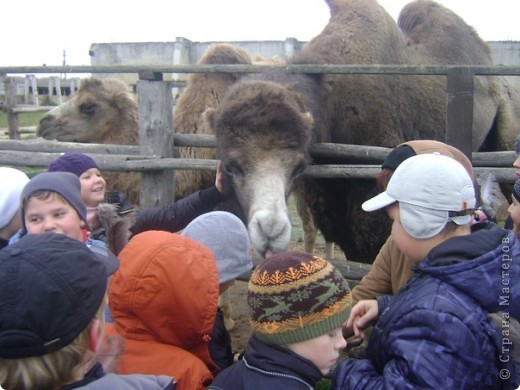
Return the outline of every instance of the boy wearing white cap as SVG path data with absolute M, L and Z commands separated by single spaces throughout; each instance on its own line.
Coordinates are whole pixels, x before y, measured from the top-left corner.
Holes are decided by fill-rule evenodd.
M 484 228 L 470 234 L 471 211 L 475 206 L 475 195 L 472 180 L 462 165 L 451 158 L 437 154 L 425 154 L 410 157 L 398 167 L 390 180 L 386 191 L 364 203 L 363 210 L 371 212 L 385 207 L 392 221 L 392 236 L 403 253 L 415 264 L 414 275 L 395 296 L 382 296 L 374 300 L 363 300 L 353 307 L 347 326 L 353 326 L 356 335 L 362 336 L 362 329 L 377 319 L 366 349 L 366 359 L 348 359 L 342 362 L 334 372 L 333 389 L 352 388 L 361 383 L 368 387 L 403 388 L 514 388 L 519 384 L 510 353 L 512 349 L 504 349 L 504 332 L 490 323 L 487 313 L 503 311 L 503 328 L 511 318 L 520 319 L 520 245 L 513 233 L 490 223 Z

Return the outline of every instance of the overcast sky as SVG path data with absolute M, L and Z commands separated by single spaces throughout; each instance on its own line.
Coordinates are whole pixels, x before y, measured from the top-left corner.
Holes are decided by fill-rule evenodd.
M 84 2 L 65 0 L 7 0 L 2 3 L 0 46 L 0 66 L 19 66 L 62 65 L 64 50 L 68 65 L 90 65 L 89 49 L 91 43 L 166 41 L 174 41 L 176 37 L 184 37 L 193 41 L 282 40 L 290 36 L 301 40 L 308 40 L 321 32 L 329 17 L 329 10 L 324 0 L 152 0 L 145 1 L 125 0 L 91 0 Z M 520 0 L 441 0 L 440 2 L 451 8 L 473 26 L 484 40 L 520 40 Z M 395 19 L 408 0 L 378 0 Z

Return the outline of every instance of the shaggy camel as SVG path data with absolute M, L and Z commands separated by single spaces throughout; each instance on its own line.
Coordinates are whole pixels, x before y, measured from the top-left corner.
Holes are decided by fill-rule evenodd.
M 289 244 L 291 226 L 287 213 L 286 200 L 295 184 L 304 186 L 304 192 L 318 226 L 327 240 L 337 243 L 350 260 L 371 262 L 389 233 L 389 221 L 384 213 L 363 213 L 360 204 L 378 191 L 373 180 L 312 179 L 301 175 L 310 160 L 308 152 L 311 143 L 326 142 L 393 147 L 402 142 L 413 139 L 429 139 L 444 140 L 446 109 L 446 81 L 444 76 L 345 75 L 297 74 L 281 70 L 242 78 L 232 86 L 217 109 L 208 111 L 207 116 L 217 136 L 217 156 L 222 160 L 226 191 L 238 200 L 246 215 L 253 245 L 258 253 L 264 254 L 286 250 Z M 294 64 L 467 64 L 492 65 L 488 47 L 462 19 L 447 8 L 428 0 L 415 1 L 402 10 L 399 20 L 399 29 L 388 13 L 374 0 L 328 0 L 331 18 L 325 29 L 288 62 Z M 475 84 L 473 130 L 473 149 L 511 150 L 517 130 L 518 102 L 505 93 L 503 77 L 476 77 Z M 332 163 L 347 162 L 316 157 L 313 163 Z

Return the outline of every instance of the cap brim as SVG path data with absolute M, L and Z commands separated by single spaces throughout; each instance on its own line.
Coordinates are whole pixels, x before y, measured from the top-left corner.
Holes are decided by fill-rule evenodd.
M 108 250 L 104 248 L 96 246 L 90 246 L 89 248 L 95 255 L 99 263 L 105 267 L 107 273 L 107 277 L 113 274 L 119 267 L 119 261 L 116 256 L 115 256 Z
M 362 209 L 367 212 L 378 210 L 398 201 L 396 199 L 388 195 L 386 191 L 366 201 L 362 205 Z

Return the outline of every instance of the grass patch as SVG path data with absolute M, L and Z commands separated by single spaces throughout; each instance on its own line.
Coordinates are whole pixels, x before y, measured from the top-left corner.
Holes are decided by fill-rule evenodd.
M 45 112 L 29 112 L 25 113 L 18 113 L 19 127 L 37 126 L 40 120 L 44 113 Z M 0 111 L 0 128 L 8 128 L 7 113 L 3 111 Z

